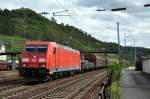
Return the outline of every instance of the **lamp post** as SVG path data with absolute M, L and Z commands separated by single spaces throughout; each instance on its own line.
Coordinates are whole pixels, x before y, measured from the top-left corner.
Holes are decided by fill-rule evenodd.
M 122 7 L 124 8 L 114 8 L 110 10 L 112 11 L 119 11 L 126 10 L 126 7 Z
M 121 55 L 122 57 L 121 52 L 120 39 L 120 35 L 119 26 L 119 22 L 117 22 L 117 32 L 118 44 L 118 56 L 120 61 L 122 59 Z M 126 10 L 126 7 L 122 7 L 124 8 L 117 8 L 111 9 L 112 12 L 117 11 L 121 11 Z
M 121 58 L 121 50 L 120 43 L 120 39 L 119 26 L 119 22 L 117 22 L 117 32 L 118 44 L 118 54 L 120 60 Z
M 15 39 L 11 38 L 11 45 L 12 49 L 11 47 L 12 53 L 14 50 L 14 40 Z
M 150 7 L 150 4 L 144 4 L 144 7 Z
M 51 13 L 53 14 L 53 16 L 67 16 L 71 17 L 71 15 L 66 15 L 60 14 L 58 13 L 68 12 L 70 10 L 64 10 L 60 11 Z M 51 14 L 49 12 L 42 12 L 38 14 L 42 15 L 44 15 Z
M 39 13 L 41 15 L 45 15 L 50 13 L 47 12 L 43 12 Z
M 136 41 L 135 43 L 136 40 L 135 39 L 133 40 L 134 44 L 134 63 L 136 64 L 137 57 L 136 56 Z
M 61 15 L 58 13 L 68 12 L 70 10 L 62 10 L 64 11 L 53 12 L 53 16 L 67 16 L 71 17 L 71 15 L 67 15 L 69 14 L 65 15 L 61 14 Z
M 134 46 L 131 48 L 133 48 L 131 52 L 132 54 L 132 56 L 131 56 L 133 60 L 133 63 L 136 64 L 137 58 L 137 54 L 136 43 L 136 39 L 132 38 L 130 38 L 130 43 L 131 41 L 133 45 L 130 46 Z M 128 36 L 127 35 L 127 37 L 128 37 Z
M 119 22 L 117 22 L 117 31 L 118 45 L 118 55 L 120 61 L 121 59 L 121 52 L 120 39 L 119 26 Z M 124 8 L 115 8 L 111 9 L 112 12 L 119 11 L 127 10 L 126 9 L 126 7 L 122 7 Z M 105 9 L 101 10 L 97 9 L 96 11 L 107 11 Z
M 26 30 L 27 26 L 25 22 L 24 23 L 24 27 L 25 31 L 24 29 L 25 35 L 25 42 L 27 39 L 27 31 Z
M 95 11 L 107 11 L 104 9 L 98 9 Z
M 124 33 L 124 60 L 126 57 L 126 39 L 127 35 L 128 34 Z

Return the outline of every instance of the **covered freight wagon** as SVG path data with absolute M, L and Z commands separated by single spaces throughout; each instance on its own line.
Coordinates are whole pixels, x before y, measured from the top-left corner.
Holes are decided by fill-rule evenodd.
M 104 55 L 101 54 L 101 56 L 99 55 L 100 56 L 93 54 L 86 54 L 84 58 L 84 59 L 89 61 L 90 62 L 94 63 L 96 67 L 99 67 L 107 65 L 106 64 L 106 57 L 105 59 Z

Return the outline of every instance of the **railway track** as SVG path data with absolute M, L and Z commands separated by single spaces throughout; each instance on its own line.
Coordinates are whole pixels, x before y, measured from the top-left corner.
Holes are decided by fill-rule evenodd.
M 94 80 L 95 81 L 90 82 L 84 86 L 82 86 L 78 88 L 72 92 L 70 93 L 64 98 L 62 99 L 97 99 L 99 98 L 88 97 L 84 98 L 84 97 L 89 95 L 90 93 L 91 95 L 90 91 L 93 91 L 93 93 L 95 89 L 99 88 L 101 82 L 105 80 L 107 76 L 107 74 L 102 75 L 104 74 L 101 75 L 99 76 L 100 77 Z M 93 96 L 99 95 L 97 93 L 99 92 L 95 93 Z M 91 89 L 96 88 L 93 90 Z
M 18 78 L 20 79 L 15 79 L 11 80 L 3 81 L 0 82 L 0 95 L 1 93 L 1 92 L 7 90 L 15 88 L 23 85 L 23 81 L 24 82 L 22 78 Z
M 8 87 L 8 89 L 6 88 L 5 90 L 5 88 L 0 91 L 0 98 L 3 99 L 26 99 L 30 98 L 37 99 L 38 97 L 41 98 L 37 95 L 41 93 L 44 98 L 46 93 L 48 94 L 51 89 L 51 92 L 54 93 L 55 93 L 55 95 L 60 92 L 62 91 L 58 89 L 62 88 L 60 87 L 66 86 L 70 89 L 72 89 L 72 92 L 76 89 L 80 87 L 79 85 L 83 85 L 83 83 L 90 81 L 92 83 L 94 79 L 95 80 L 96 80 L 97 76 L 90 76 L 91 75 L 95 75 L 99 73 L 97 72 L 103 72 L 106 70 L 101 70 L 97 71 L 94 71 L 81 74 L 68 78 L 64 78 L 57 80 L 43 83 L 35 85 L 19 85 L 17 88 L 16 85 L 13 89 L 13 85 L 10 89 Z M 69 95 L 69 93 L 67 93 L 63 96 L 65 96 Z M 91 77 L 93 78 L 93 80 L 90 80 Z M 74 88 L 73 88 L 70 86 L 74 86 Z M 52 92 L 52 90 L 56 90 L 54 91 Z M 68 89 L 63 89 L 66 90 Z M 69 85 L 70 87 L 68 87 Z M 50 95 L 52 96 L 54 95 Z M 47 98 L 47 95 L 46 96 Z
M 89 77 L 89 75 L 85 77 L 77 79 L 67 83 L 61 85 L 55 88 L 42 93 L 32 97 L 29 99 L 70 99 L 72 98 L 87 87 L 95 81 L 99 79 L 99 77 L 105 78 L 104 77 L 108 74 L 105 72 L 101 73 L 98 74 L 97 72 L 96 74 L 91 76 L 91 74 Z
M 7 79 L 9 80 L 0 81 L 0 86 L 8 85 L 15 84 L 23 83 L 23 79 L 21 78 L 17 78 L 19 79 L 12 79 L 14 80 Z
M 13 85 L 8 85 L 0 87 L 0 93 L 3 91 L 11 89 L 22 86 L 22 84 L 16 84 L 18 85 L 14 84 L 11 84 Z

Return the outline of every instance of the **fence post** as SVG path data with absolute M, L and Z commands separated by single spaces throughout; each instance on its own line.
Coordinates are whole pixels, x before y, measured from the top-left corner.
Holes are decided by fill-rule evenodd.
M 99 94 L 99 99 L 110 99 L 110 93 L 109 86 L 111 86 L 111 79 L 109 75 L 108 78 L 103 82 L 102 82 L 101 86 L 101 90 Z

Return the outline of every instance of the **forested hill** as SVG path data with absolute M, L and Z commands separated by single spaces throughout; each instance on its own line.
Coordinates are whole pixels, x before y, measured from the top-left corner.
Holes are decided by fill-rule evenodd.
M 61 24 L 57 24 L 57 22 L 53 19 L 49 20 L 41 15 L 36 13 L 36 12 L 26 8 L 22 8 L 9 11 L 11 10 L 6 9 L 2 10 L 0 8 L 0 38 L 2 42 L 7 42 L 8 48 L 9 49 L 16 50 L 14 49 L 20 50 L 25 39 L 25 35 L 27 39 L 28 40 L 33 41 L 31 40 L 46 41 L 54 41 L 60 43 L 60 44 L 69 46 L 77 49 L 88 50 L 103 50 L 116 51 L 117 49 L 117 44 L 113 43 L 108 43 L 100 41 L 89 35 L 87 33 L 72 26 Z M 140 54 L 145 54 L 150 53 L 150 50 L 148 49 L 142 48 L 138 48 L 140 52 Z M 14 43 L 13 45 L 12 47 L 12 43 Z

